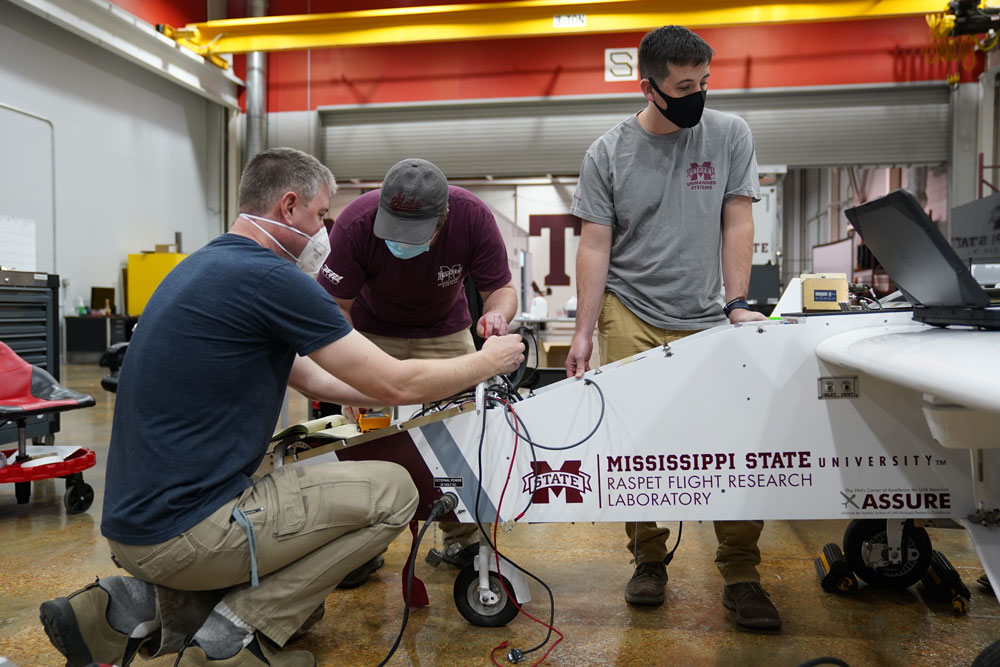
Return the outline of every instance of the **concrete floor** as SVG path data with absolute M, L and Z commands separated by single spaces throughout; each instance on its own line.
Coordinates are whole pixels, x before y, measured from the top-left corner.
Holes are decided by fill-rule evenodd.
M 566 637 L 545 660 L 546 665 L 742 665 L 793 666 L 820 656 L 836 656 L 853 666 L 969 665 L 983 648 L 1000 638 L 1000 605 L 974 583 L 982 571 L 969 539 L 962 530 L 930 529 L 935 548 L 945 553 L 974 592 L 969 615 L 956 617 L 946 605 L 925 602 L 918 587 L 896 592 L 863 588 L 851 596 L 834 596 L 820 590 L 812 562 L 826 542 L 840 542 L 846 521 L 767 523 L 761 539 L 763 581 L 783 616 L 784 628 L 778 635 L 753 634 L 738 629 L 720 603 L 722 583 L 713 563 L 715 540 L 711 525 L 685 524 L 681 545 L 671 566 L 666 605 L 656 609 L 632 608 L 621 597 L 632 569 L 621 524 L 523 525 L 500 537 L 500 550 L 551 585 L 556 600 L 556 626 Z M 75 590 L 96 577 L 118 574 L 99 531 L 104 482 L 103 467 L 115 399 L 99 387 L 101 369 L 95 366 L 64 366 L 63 383 L 96 396 L 97 407 L 65 413 L 55 442 L 95 448 L 99 464 L 83 474 L 98 496 L 88 512 L 67 516 L 62 504 L 63 481 L 35 482 L 30 504 L 16 505 L 13 484 L 0 486 L 0 654 L 21 667 L 65 664 L 47 640 L 38 619 L 39 603 Z M 367 585 L 353 591 L 336 591 L 327 598 L 325 618 L 296 646 L 315 652 L 320 665 L 376 665 L 394 642 L 401 619 L 400 573 L 410 540 L 398 539 L 386 554 L 386 565 Z M 500 629 L 472 627 L 456 611 L 452 597 L 455 570 L 443 565 L 436 570 L 421 562 L 416 571 L 427 587 L 432 606 L 412 613 L 405 636 L 390 665 L 490 665 L 490 650 L 506 640 L 513 647 L 528 649 L 541 641 L 546 631 L 522 615 Z M 547 619 L 548 607 L 544 589 L 532 582 L 533 601 L 525 607 L 533 615 Z M 306 401 L 297 395 L 290 401 L 292 422 L 305 419 Z M 429 529 L 421 553 L 440 540 L 440 531 Z M 172 666 L 173 657 L 166 657 L 140 664 Z M 520 664 L 535 664 L 543 651 L 537 651 Z M 509 665 L 500 652 L 496 661 Z

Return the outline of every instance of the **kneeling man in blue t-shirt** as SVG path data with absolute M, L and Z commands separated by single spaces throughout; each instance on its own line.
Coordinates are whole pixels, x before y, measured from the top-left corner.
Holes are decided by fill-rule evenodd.
M 395 360 L 353 329 L 314 276 L 330 251 L 324 222 L 336 187 L 332 173 L 312 155 L 281 147 L 256 154 L 247 165 L 240 182 L 240 214 L 228 231 L 185 259 L 166 277 L 151 298 L 134 333 L 120 378 L 108 459 L 102 525 L 115 561 L 133 577 L 106 577 L 66 597 L 43 603 L 40 616 L 51 641 L 73 666 L 100 663 L 127 666 L 145 644 L 144 654 L 181 653 L 177 665 L 246 664 L 315 665 L 315 656 L 305 651 L 282 653 L 279 648 L 308 621 L 318 619 L 326 596 L 347 574 L 384 550 L 409 522 L 417 505 L 417 492 L 406 470 L 389 462 L 343 462 L 280 468 L 258 480 L 252 477 L 264 457 L 288 385 L 316 400 L 353 405 L 413 404 L 445 398 L 493 375 L 513 371 L 523 358 L 519 335 L 492 336 L 479 352 L 446 360 Z

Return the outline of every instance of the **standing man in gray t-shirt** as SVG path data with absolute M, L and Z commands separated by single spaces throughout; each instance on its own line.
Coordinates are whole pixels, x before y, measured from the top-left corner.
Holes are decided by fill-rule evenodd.
M 699 36 L 680 26 L 664 26 L 645 35 L 639 49 L 640 88 L 648 103 L 644 109 L 605 133 L 587 150 L 571 211 L 583 220 L 576 270 L 578 301 L 575 335 L 566 363 L 567 375 L 581 377 L 589 367 L 593 332 L 596 324 L 602 365 L 717 325 L 765 319 L 763 315 L 749 310 L 746 298 L 751 263 L 753 238 L 752 202 L 760 197 L 753 138 L 744 119 L 704 107 L 710 64 L 714 52 Z M 714 523 L 719 545 L 715 561 L 725 581 L 722 603 L 734 612 L 738 625 L 754 629 L 779 630 L 780 616 L 760 584 L 758 542 L 762 521 L 731 521 Z M 668 529 L 650 522 L 625 524 L 636 567 L 624 596 L 630 604 L 657 605 L 664 603 Z

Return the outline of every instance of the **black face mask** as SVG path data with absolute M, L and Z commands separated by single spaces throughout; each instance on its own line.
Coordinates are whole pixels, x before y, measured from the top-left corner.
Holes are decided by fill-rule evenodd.
M 666 119 L 681 128 L 688 128 L 693 127 L 699 123 L 704 109 L 707 94 L 706 90 L 699 90 L 683 97 L 671 97 L 662 92 L 650 76 L 648 81 L 655 92 L 659 94 L 668 104 L 667 108 L 661 108 L 654 101 L 653 104 Z

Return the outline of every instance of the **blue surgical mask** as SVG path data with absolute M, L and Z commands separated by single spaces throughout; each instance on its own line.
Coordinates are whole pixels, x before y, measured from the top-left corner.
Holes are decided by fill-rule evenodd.
M 393 255 L 400 259 L 410 259 L 428 251 L 430 247 L 429 243 L 414 245 L 388 240 L 385 240 L 385 244 Z

